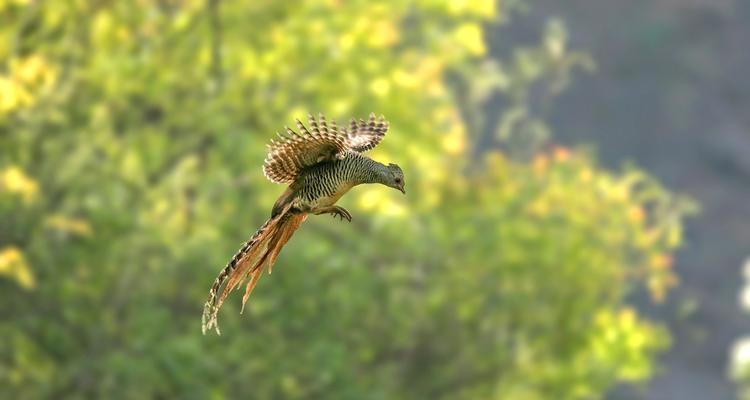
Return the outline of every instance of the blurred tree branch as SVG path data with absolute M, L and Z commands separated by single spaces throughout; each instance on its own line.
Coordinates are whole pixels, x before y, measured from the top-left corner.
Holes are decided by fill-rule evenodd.
M 222 36 L 223 30 L 220 12 L 220 0 L 207 0 L 210 27 L 211 37 L 211 75 L 212 75 L 216 91 L 219 92 L 223 91 L 224 77 L 222 55 Z

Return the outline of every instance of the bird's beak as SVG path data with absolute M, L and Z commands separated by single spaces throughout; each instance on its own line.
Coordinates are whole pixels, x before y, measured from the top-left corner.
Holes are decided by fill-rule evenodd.
M 403 186 L 402 186 L 398 188 L 400 189 L 399 190 L 404 194 L 406 194 L 405 190 Z

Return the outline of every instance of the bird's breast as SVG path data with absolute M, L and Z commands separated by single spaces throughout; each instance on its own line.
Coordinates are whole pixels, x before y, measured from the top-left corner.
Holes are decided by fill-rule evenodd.
M 317 206 L 329 206 L 333 205 L 345 194 L 354 186 L 348 182 L 342 182 L 335 187 L 331 193 L 327 193 L 319 198 L 317 202 Z

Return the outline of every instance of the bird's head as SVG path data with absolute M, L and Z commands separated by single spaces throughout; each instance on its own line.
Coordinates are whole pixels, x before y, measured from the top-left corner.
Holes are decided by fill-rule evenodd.
M 397 164 L 390 163 L 387 167 L 389 174 L 385 183 L 388 186 L 398 190 L 405 194 L 405 186 L 404 175 L 402 170 Z

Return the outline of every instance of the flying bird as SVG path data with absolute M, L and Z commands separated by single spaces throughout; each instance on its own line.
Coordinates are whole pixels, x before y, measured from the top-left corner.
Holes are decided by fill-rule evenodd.
M 271 141 L 263 167 L 264 174 L 271 182 L 289 185 L 273 206 L 270 219 L 261 226 L 231 259 L 215 279 L 204 307 L 202 322 L 202 333 L 213 328 L 220 334 L 217 317 L 221 306 L 231 291 L 249 278 L 242 301 L 243 307 L 266 267 L 270 273 L 275 260 L 281 250 L 308 215 L 330 214 L 343 220 L 351 221 L 351 214 L 345 209 L 334 204 L 353 187 L 360 184 L 377 183 L 405 192 L 404 173 L 397 164 L 384 165 L 367 157 L 363 153 L 377 146 L 390 126 L 382 115 L 378 119 L 371 113 L 368 121 L 351 119 L 349 128 L 338 128 L 334 120 L 329 125 L 321 113 L 317 119 L 309 115 L 309 130 L 300 120 L 296 121 L 299 133 L 285 126 L 285 134 L 278 134 L 279 139 Z

